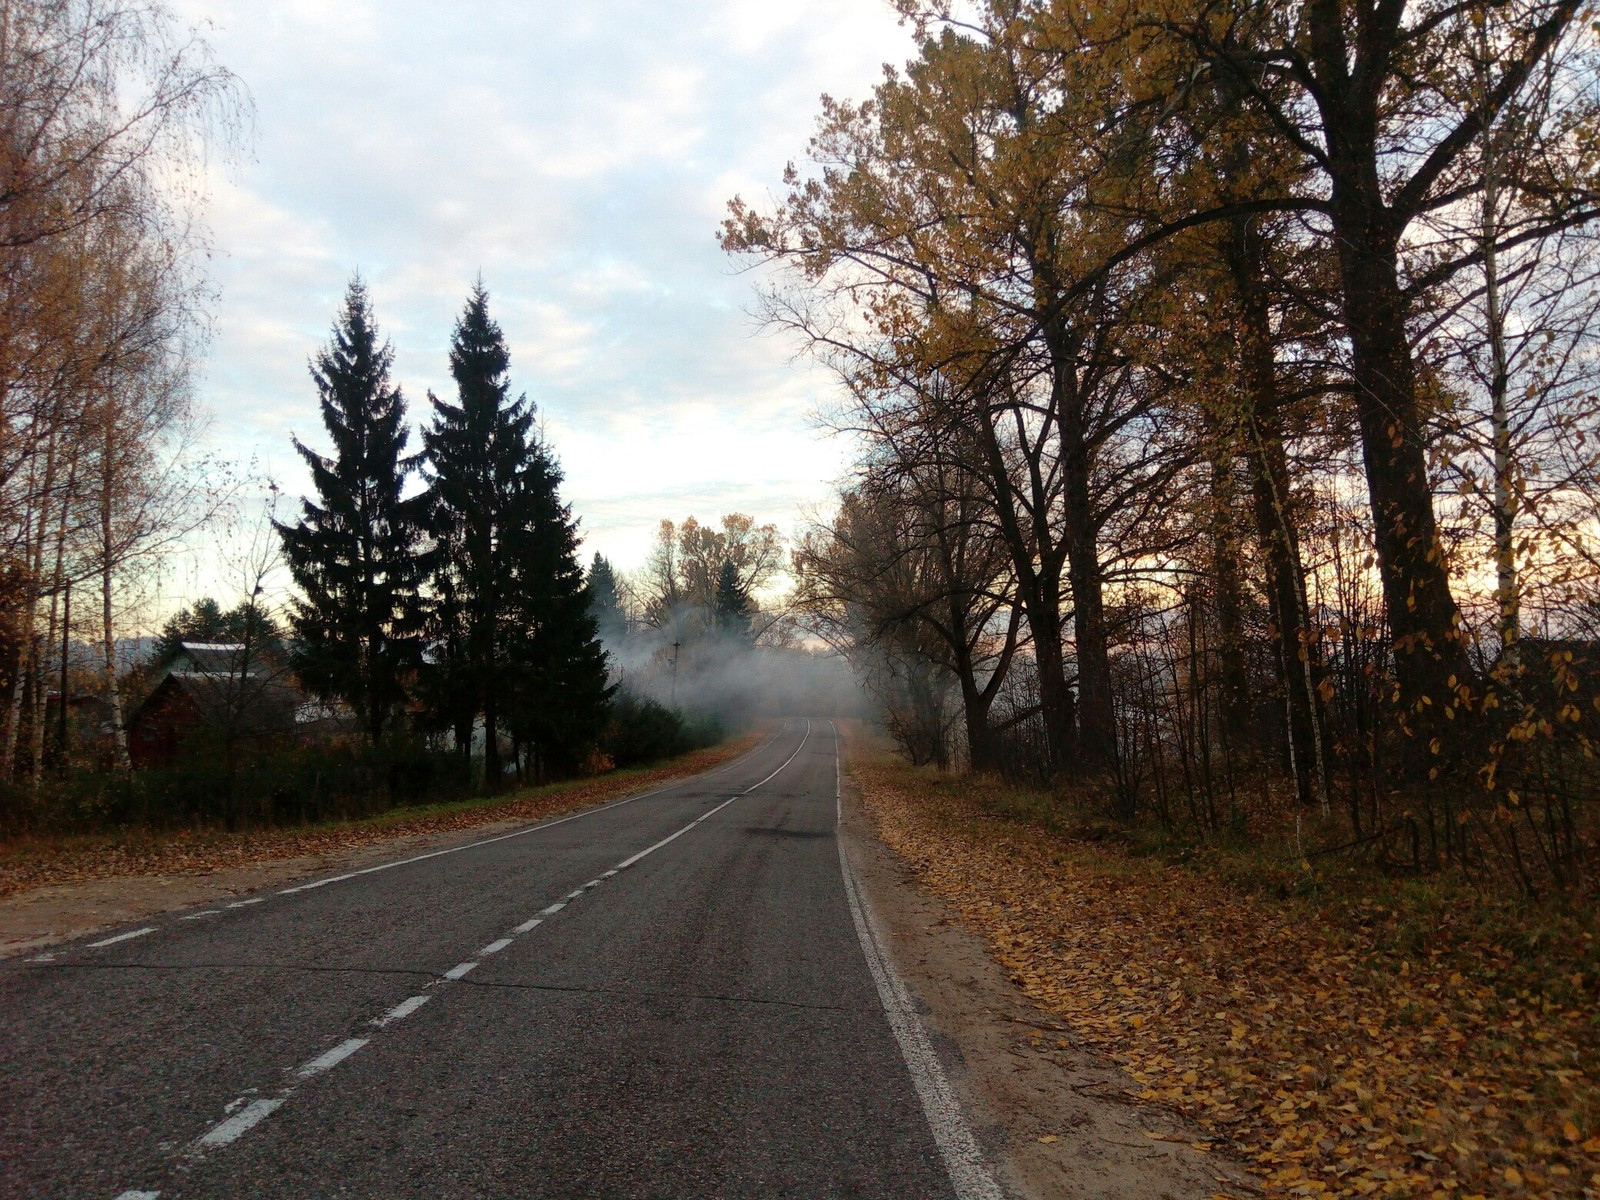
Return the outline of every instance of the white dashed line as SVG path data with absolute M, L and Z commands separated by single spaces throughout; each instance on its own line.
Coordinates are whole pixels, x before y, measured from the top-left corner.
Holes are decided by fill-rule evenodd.
M 297 1078 L 302 1080 L 311 1078 L 332 1068 L 369 1043 L 369 1039 L 359 1038 L 351 1038 L 298 1068 L 295 1073 Z
M 373 1020 L 372 1024 L 380 1028 L 394 1022 L 402 1020 L 411 1015 L 427 1003 L 433 997 L 423 994 L 411 997 L 397 1005 L 382 1016 Z
M 322 879 L 280 890 L 276 895 L 289 895 L 316 889 L 327 885 L 424 861 L 539 832 L 572 821 L 596 815 L 696 782 L 732 769 L 765 749 L 783 735 L 782 728 L 765 742 L 728 763 L 711 771 L 674 782 L 648 792 L 544 822 L 527 828 L 461 845 L 430 852 L 408 858 Z
M 220 1123 L 196 1141 L 196 1149 L 211 1149 L 231 1144 L 282 1105 L 287 1096 L 254 1100 L 235 1115 Z
M 811 723 L 808 718 L 806 733 L 797 749 L 776 769 L 767 776 L 737 795 L 747 795 L 777 776 L 798 756 L 808 741 L 811 730 Z
M 688 832 L 777 775 L 795 759 L 810 737 L 810 721 L 800 745 L 779 768 L 745 791 L 737 793 L 677 831 L 613 867 L 515 928 L 514 934 L 528 933 L 573 901 Z M 191 1157 L 202 1157 L 205 1151 L 229 1145 L 283 1105 L 295 1090 L 289 1086 L 271 1098 L 256 1098 L 196 1140 L 190 1151 Z M 648 793 L 501 836 L 284 889 L 276 894 L 287 895 L 516 837 L 656 795 L 680 784 L 673 784 Z M 351 1038 L 296 1069 L 294 1078 L 304 1081 L 326 1072 L 368 1044 L 369 1038 Z M 433 997 L 423 993 L 406 999 L 370 1023 L 378 1029 L 412 1015 Z M 456 981 L 480 966 L 478 960 L 459 963 L 443 975 L 441 980 Z M 147 927 L 90 944 L 91 949 L 156 932 L 155 927 Z M 480 957 L 497 954 L 512 944 L 512 936 L 494 941 L 477 952 Z M 160 1192 L 126 1191 L 115 1200 L 158 1200 Z M 227 908 L 239 908 L 263 902 L 267 897 L 255 897 L 228 904 Z M 191 920 L 218 914 L 223 910 L 205 910 L 179 919 Z M 742 758 L 708 774 L 730 769 Z M 757 749 L 763 749 L 781 735 L 781 731 Z M 35 961 L 46 961 L 54 956 L 46 955 Z
M 178 920 L 191 921 L 200 919 L 214 915 L 221 915 L 223 910 L 217 909 L 205 910 L 182 916 Z
M 154 927 L 145 927 L 140 929 L 113 936 L 99 941 L 89 943 L 86 948 L 99 948 L 148 935 L 157 931 Z

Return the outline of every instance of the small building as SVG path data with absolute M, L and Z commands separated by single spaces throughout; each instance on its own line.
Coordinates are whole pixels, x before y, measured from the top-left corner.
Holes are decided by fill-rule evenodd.
M 243 739 L 255 742 L 295 733 L 297 713 L 306 700 L 281 662 L 243 644 L 182 642 L 159 667 L 150 693 L 128 722 L 129 753 L 135 768 L 170 766 L 201 736 Z

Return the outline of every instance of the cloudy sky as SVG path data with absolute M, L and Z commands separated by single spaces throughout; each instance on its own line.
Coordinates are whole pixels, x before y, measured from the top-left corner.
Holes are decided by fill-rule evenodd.
M 480 270 L 511 348 L 513 385 L 536 401 L 567 475 L 566 495 L 582 521 L 587 547 L 635 567 L 659 518 L 743 511 L 789 529 L 841 473 L 845 447 L 814 432 L 809 416 L 831 385 L 819 369 L 793 361 L 794 344 L 757 333 L 748 314 L 754 282 L 720 254 L 714 234 L 730 196 L 764 197 L 777 185 L 785 161 L 802 156 L 823 92 L 859 99 L 911 43 L 885 0 L 504 0 L 447 4 L 395 0 L 181 0 L 181 16 L 204 24 L 218 58 L 246 82 L 256 106 L 256 134 L 249 158 L 216 174 L 209 209 L 222 300 L 202 386 L 218 446 L 240 461 L 255 457 L 294 495 L 306 486 L 288 435 L 321 444 L 321 430 L 305 360 L 323 342 L 351 272 L 366 276 L 415 420 L 429 390 L 446 390 L 449 330 Z

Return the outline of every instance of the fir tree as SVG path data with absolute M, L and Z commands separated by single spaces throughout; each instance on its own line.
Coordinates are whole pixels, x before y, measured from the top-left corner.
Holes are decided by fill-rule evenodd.
M 512 691 L 515 706 L 512 727 L 518 744 L 528 749 L 535 778 L 574 771 L 597 743 L 608 718 L 613 688 L 608 686 L 607 658 L 599 640 L 594 594 L 586 583 L 578 557 L 578 525 L 558 495 L 563 476 L 543 442 L 534 442 L 527 467 L 519 480 L 522 514 L 527 522 L 519 531 L 516 563 L 518 635 L 509 655 L 519 670 Z
M 437 549 L 432 693 L 442 706 L 441 721 L 454 727 L 463 748 L 477 714 L 484 718 L 486 787 L 494 791 L 502 777 L 498 737 L 503 725 L 519 747 L 529 749 L 539 773 L 574 768 L 597 738 L 610 707 L 606 666 L 579 560 L 576 522 L 557 494 L 563 475 L 533 430 L 533 409 L 524 396 L 511 400 L 508 380 L 509 358 L 500 328 L 488 315 L 486 290 L 477 285 L 455 329 L 449 364 L 458 389 L 454 405 L 430 394 L 435 419 L 424 435 L 430 480 L 430 523 Z
M 587 584 L 591 600 L 591 611 L 602 639 L 612 641 L 622 636 L 626 630 L 626 615 L 623 609 L 620 591 L 614 569 L 608 559 L 597 552 L 594 556 L 588 574 Z
M 434 422 L 424 433 L 430 483 L 430 524 L 440 551 L 434 591 L 447 600 L 434 611 L 435 656 L 433 694 L 450 709 L 440 715 L 461 734 L 481 712 L 484 720 L 486 789 L 497 791 L 502 774 L 498 740 L 501 706 L 510 682 L 504 649 L 515 636 L 515 577 L 513 569 L 524 520 L 519 479 L 530 459 L 533 409 L 524 396 L 512 401 L 508 384 L 509 356 L 500 327 L 488 316 L 488 293 L 479 281 L 454 329 L 449 362 L 458 393 L 454 404 L 429 393 Z
M 740 583 L 738 571 L 731 560 L 724 560 L 719 572 L 713 603 L 713 617 L 716 627 L 721 631 L 743 640 L 749 640 L 749 619 L 752 608 L 750 598 Z
M 225 613 L 211 597 L 204 597 L 169 618 L 155 644 L 153 660 L 160 664 L 175 654 L 182 642 L 238 645 L 249 644 L 273 654 L 281 653 L 283 634 L 270 614 L 252 600 L 244 600 Z
M 374 743 L 398 723 L 419 658 L 420 504 L 403 496 L 406 479 L 415 468 L 415 458 L 405 453 L 408 440 L 403 395 L 390 381 L 393 350 L 387 342 L 380 343 L 365 285 L 358 276 L 351 281 L 328 343 L 309 367 L 320 396 L 322 421 L 334 450 L 327 458 L 295 439 L 294 446 L 310 469 L 318 499 L 304 498 L 299 523 L 278 526 L 289 567 L 301 594 L 290 612 L 295 641 L 294 666 L 303 684 L 325 698 L 340 698 L 349 704 Z

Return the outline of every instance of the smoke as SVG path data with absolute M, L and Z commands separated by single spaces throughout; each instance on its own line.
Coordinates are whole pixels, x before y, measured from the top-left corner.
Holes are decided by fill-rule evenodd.
M 745 630 L 724 628 L 707 619 L 703 610 L 684 605 L 658 627 L 602 628 L 602 641 L 610 658 L 611 680 L 627 690 L 681 712 L 692 724 L 713 721 L 728 729 L 741 729 L 760 717 L 852 717 L 866 715 L 870 708 L 844 659 L 830 650 L 816 649 L 801 643 L 759 644 Z

